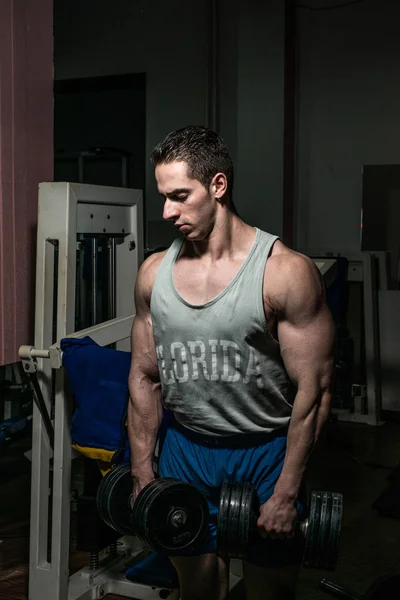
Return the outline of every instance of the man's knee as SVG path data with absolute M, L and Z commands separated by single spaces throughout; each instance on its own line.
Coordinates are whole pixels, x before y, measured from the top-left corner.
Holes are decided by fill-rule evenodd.
M 214 554 L 206 554 L 201 556 L 187 557 L 175 557 L 170 559 L 176 569 L 178 574 L 181 594 L 181 600 L 226 600 L 229 589 L 229 567 L 228 562 L 218 557 Z

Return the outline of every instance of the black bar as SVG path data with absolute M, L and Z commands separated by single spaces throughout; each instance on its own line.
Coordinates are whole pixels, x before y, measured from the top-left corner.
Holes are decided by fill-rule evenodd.
M 48 435 L 51 449 L 54 450 L 54 429 L 48 412 L 46 406 L 45 402 L 39 383 L 36 372 L 30 374 L 30 379 L 33 389 L 36 401 L 36 404 L 42 417 L 46 431 Z
M 352 593 L 346 590 L 341 586 L 327 579 L 323 579 L 320 583 L 320 588 L 324 591 L 332 595 L 343 600 L 362 600 L 360 596 Z

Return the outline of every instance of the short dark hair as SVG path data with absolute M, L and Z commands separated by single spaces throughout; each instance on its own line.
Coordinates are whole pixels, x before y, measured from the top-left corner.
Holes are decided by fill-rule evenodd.
M 225 142 L 216 132 L 206 127 L 192 125 L 169 133 L 153 150 L 151 154 L 151 159 L 154 166 L 179 161 L 187 162 L 189 178 L 198 180 L 207 190 L 217 172 L 221 172 L 226 176 L 228 184 L 228 194 L 232 194 L 234 176 L 233 171 L 233 162 Z

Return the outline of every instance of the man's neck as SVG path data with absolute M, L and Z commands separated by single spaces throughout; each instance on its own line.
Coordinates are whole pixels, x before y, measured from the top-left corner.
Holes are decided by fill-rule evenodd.
M 217 218 L 212 230 L 206 240 L 199 242 L 186 242 L 191 247 L 187 249 L 191 254 L 199 258 L 203 258 L 207 257 L 211 262 L 215 262 L 224 258 L 233 257 L 236 253 L 249 248 L 254 241 L 255 235 L 255 229 L 247 224 L 236 214 L 230 212 L 221 218 Z

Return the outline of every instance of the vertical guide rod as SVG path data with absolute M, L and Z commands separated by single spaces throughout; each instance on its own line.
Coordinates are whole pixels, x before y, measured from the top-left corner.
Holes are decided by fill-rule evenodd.
M 98 250 L 98 242 L 97 238 L 92 238 L 91 242 L 92 268 L 92 274 L 91 272 L 92 278 L 92 325 L 97 325 L 97 272 Z
M 112 319 L 116 317 L 116 239 L 113 237 L 108 240 L 108 256 L 109 266 L 108 270 L 109 276 L 108 299 L 108 310 L 109 314 L 107 318 Z

